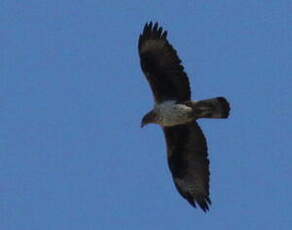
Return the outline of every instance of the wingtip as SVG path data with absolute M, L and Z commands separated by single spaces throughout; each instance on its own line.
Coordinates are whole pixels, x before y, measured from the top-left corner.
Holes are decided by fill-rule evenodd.
M 191 205 L 192 206 L 195 208 L 197 208 L 197 203 L 200 208 L 201 208 L 204 213 L 205 211 L 205 213 L 209 211 L 209 206 L 211 205 L 211 201 L 209 197 L 203 197 L 199 199 L 189 198 L 187 200 Z
M 209 198 L 207 196 L 204 200 L 198 201 L 198 203 L 200 207 L 205 213 L 209 211 L 209 207 L 211 204 L 211 202 Z
M 158 22 L 148 21 L 150 22 L 146 22 L 144 26 L 143 33 L 142 32 L 141 36 L 145 37 L 157 38 L 162 39 L 166 39 L 167 35 L 167 31 L 163 29 L 163 27 L 158 25 L 160 24 Z
M 153 31 L 157 32 L 158 30 L 158 22 L 155 22 L 153 27 Z

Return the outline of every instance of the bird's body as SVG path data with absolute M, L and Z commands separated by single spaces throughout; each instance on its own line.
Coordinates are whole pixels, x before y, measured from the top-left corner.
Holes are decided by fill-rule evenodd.
M 142 120 L 142 127 L 147 124 L 152 123 L 160 125 L 162 127 L 166 140 L 169 167 L 173 177 L 175 185 L 180 194 L 193 206 L 199 205 L 203 211 L 207 211 L 211 202 L 209 195 L 209 164 L 206 139 L 202 131 L 197 122 L 197 119 L 204 118 L 228 118 L 230 107 L 226 99 L 222 97 L 218 97 L 205 100 L 192 101 L 189 81 L 176 51 L 167 40 L 167 32 L 158 26 L 158 22 L 154 24 L 150 23 L 145 25 L 143 32 L 139 38 L 138 47 L 142 69 L 151 87 L 155 101 L 153 109 L 144 116 Z
M 177 125 L 184 124 L 193 120 L 194 120 L 193 112 L 192 108 L 186 105 L 176 103 L 176 101 L 165 101 L 165 102 L 158 104 L 155 105 L 153 111 L 158 114 L 158 124 L 165 127 L 169 126 L 173 126 Z

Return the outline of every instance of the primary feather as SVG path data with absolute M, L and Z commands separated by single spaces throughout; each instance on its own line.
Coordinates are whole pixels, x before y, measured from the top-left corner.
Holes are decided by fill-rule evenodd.
M 169 167 L 176 187 L 179 193 L 194 207 L 199 206 L 203 211 L 207 211 L 211 202 L 209 195 L 209 163 L 206 139 L 196 120 L 200 118 L 228 118 L 230 107 L 228 102 L 225 98 L 221 97 L 198 101 L 191 101 L 191 93 L 189 81 L 176 51 L 167 39 L 167 32 L 162 29 L 163 28 L 151 22 L 146 24 L 142 33 L 139 37 L 138 45 L 138 49 L 140 57 L 141 67 L 151 87 L 154 97 L 155 104 L 153 110 L 146 114 L 142 120 L 142 127 L 147 124 L 152 123 L 159 124 L 163 129 L 166 141 Z

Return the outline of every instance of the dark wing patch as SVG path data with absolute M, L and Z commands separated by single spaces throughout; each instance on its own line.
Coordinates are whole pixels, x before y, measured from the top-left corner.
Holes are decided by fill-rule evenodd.
M 180 194 L 195 208 L 197 203 L 204 212 L 208 210 L 211 203 L 209 196 L 209 164 L 206 140 L 201 129 L 196 122 L 170 127 L 165 127 L 163 128 L 167 143 L 168 159 L 169 167 L 172 173 L 175 185 Z
M 190 100 L 191 94 L 188 77 L 184 71 L 184 67 L 181 65 L 181 61 L 178 56 L 176 51 L 168 41 L 167 38 L 167 31 L 163 31 L 162 27 L 159 27 L 157 22 L 153 25 L 152 22 L 146 24 L 142 33 L 139 38 L 138 47 L 142 69 L 151 87 L 156 102 L 162 102 L 166 100 L 177 100 L 178 102 Z

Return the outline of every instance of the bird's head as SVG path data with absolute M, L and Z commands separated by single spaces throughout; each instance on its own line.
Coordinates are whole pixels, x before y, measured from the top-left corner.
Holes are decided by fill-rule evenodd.
M 141 122 L 141 128 L 142 128 L 148 124 L 153 123 L 157 123 L 157 118 L 158 118 L 156 113 L 153 110 L 149 112 L 150 113 L 145 114 Z

